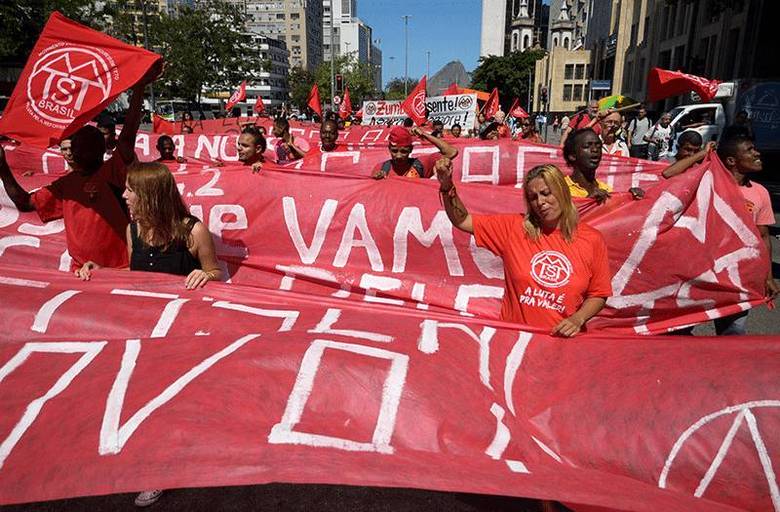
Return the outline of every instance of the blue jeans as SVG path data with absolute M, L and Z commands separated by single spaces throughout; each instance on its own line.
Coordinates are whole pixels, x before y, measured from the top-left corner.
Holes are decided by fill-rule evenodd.
M 745 311 L 729 316 L 716 319 L 714 321 L 715 330 L 717 335 L 722 335 L 726 336 L 731 335 L 746 335 L 746 329 L 747 317 L 749 311 Z

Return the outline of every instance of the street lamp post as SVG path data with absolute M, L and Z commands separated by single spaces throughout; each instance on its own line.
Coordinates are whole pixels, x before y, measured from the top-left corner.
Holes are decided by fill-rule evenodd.
M 330 83 L 331 85 L 331 112 L 335 111 L 335 104 L 333 100 L 335 95 L 335 50 L 334 41 L 335 37 L 334 20 L 334 2 L 337 0 L 330 0 L 330 67 L 331 79 Z
M 142 9 L 144 29 L 144 48 L 149 50 L 148 30 L 147 4 L 146 0 L 141 0 L 142 5 Z M 153 85 L 152 83 L 149 84 L 151 108 L 153 113 L 155 110 L 155 98 Z
M 403 15 L 402 17 L 404 21 L 405 47 L 405 65 L 404 88 L 404 92 L 405 96 L 408 95 L 408 20 L 412 15 Z

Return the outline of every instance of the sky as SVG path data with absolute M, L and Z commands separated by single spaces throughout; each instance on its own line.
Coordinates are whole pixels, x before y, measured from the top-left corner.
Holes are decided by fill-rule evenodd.
M 408 56 L 409 78 L 420 79 L 426 72 L 426 50 L 430 50 L 430 75 L 434 74 L 451 60 L 460 60 L 470 73 L 477 67 L 480 48 L 481 0 L 357 0 L 358 17 L 372 28 L 374 40 L 381 39 L 379 46 L 383 54 L 383 80 L 386 85 L 391 78 L 404 76 L 404 23 L 401 15 L 411 15 L 408 24 L 409 52 Z

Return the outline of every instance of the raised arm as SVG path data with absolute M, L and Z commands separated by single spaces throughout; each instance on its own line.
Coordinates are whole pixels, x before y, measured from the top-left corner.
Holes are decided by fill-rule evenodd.
M 716 142 L 709 142 L 702 150 L 688 157 L 676 161 L 665 169 L 662 173 L 663 177 L 667 179 L 681 174 L 691 167 L 694 164 L 702 161 L 706 155 L 714 150 L 716 146 Z
M 13 175 L 9 166 L 8 166 L 4 150 L 0 144 L 0 178 L 9 197 L 19 211 L 26 212 L 33 211 L 34 207 L 30 199 L 30 194 L 20 186 Z
M 440 158 L 435 165 L 436 174 L 440 184 L 440 195 L 449 219 L 455 227 L 473 235 L 473 226 L 472 217 L 468 212 L 465 206 L 457 195 L 456 189 L 452 181 L 452 164 L 450 159 L 446 158 Z
M 416 127 L 411 129 L 411 133 L 425 139 L 437 147 L 444 158 L 453 159 L 458 155 L 458 151 L 456 148 L 445 141 L 426 132 Z
M 136 159 L 135 150 L 136 137 L 140 124 L 144 90 L 147 85 L 155 80 L 162 71 L 162 59 L 153 65 L 140 81 L 134 85 L 131 90 L 131 97 L 125 121 L 117 142 L 117 150 L 125 163 L 129 165 Z

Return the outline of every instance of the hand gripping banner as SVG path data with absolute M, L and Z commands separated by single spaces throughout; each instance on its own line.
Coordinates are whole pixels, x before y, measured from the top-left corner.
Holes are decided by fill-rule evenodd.
M 46 24 L 28 60 L 0 121 L 0 133 L 14 139 L 41 147 L 48 147 L 74 132 L 100 112 L 120 94 L 137 83 L 161 56 L 143 49 L 129 45 L 68 19 L 58 12 L 54 12 Z

